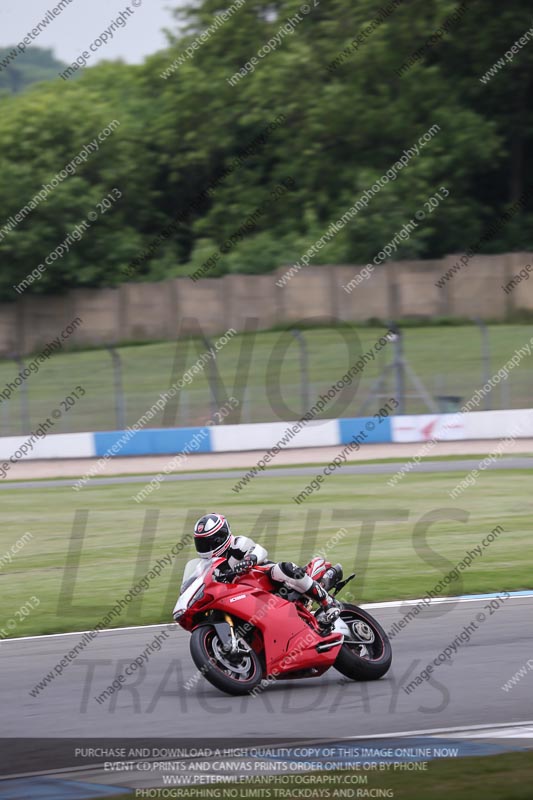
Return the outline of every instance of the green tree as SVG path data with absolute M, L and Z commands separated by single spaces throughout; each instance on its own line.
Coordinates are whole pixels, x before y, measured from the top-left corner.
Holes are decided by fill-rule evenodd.
M 192 273 L 212 260 L 209 276 L 233 272 L 264 272 L 295 261 L 434 125 L 439 131 L 316 256 L 313 263 L 368 263 L 443 185 L 450 195 L 421 221 L 393 257 L 434 258 L 469 247 L 531 184 L 531 112 L 529 100 L 533 44 L 527 45 L 486 84 L 479 79 L 529 27 L 528 13 L 519 0 L 509 0 L 502 9 L 492 0 L 462 3 L 450 0 L 398 0 L 397 6 L 377 0 L 311 0 L 303 14 L 300 0 L 248 0 L 224 22 L 220 0 L 192 0 L 175 14 L 182 27 L 168 34 L 168 47 L 134 67 L 115 62 L 88 68 L 74 81 L 49 80 L 12 97 L 5 89 L 0 120 L 0 290 L 3 299 L 13 299 L 13 287 L 44 259 L 110 190 L 118 187 L 123 197 L 27 291 L 50 292 L 73 286 L 113 286 L 126 279 L 139 281 Z M 4 224 L 114 118 L 121 124 L 88 160 L 10 233 Z M 485 246 L 490 253 L 531 246 L 530 203 Z M 34 63 L 34 68 L 53 68 L 49 52 Z M 258 140 L 276 118 L 284 120 Z M 456 26 L 447 23 L 459 10 L 461 18 Z M 291 186 L 276 199 L 276 186 Z M 272 52 L 257 57 L 268 42 Z
M 36 47 L 31 47 L 23 52 L 19 52 L 15 44 L 4 48 L 0 48 L 0 91 L 4 90 L 14 94 L 18 94 L 34 83 L 55 79 L 59 73 L 65 69 L 67 65 L 55 58 L 51 49 Z M 14 59 L 12 54 L 16 54 Z

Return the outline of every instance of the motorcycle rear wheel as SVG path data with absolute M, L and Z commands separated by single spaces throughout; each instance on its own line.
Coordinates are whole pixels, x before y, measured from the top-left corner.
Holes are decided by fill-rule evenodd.
M 347 677 L 353 680 L 364 681 L 376 680 L 382 677 L 389 670 L 392 660 L 392 649 L 386 633 L 376 620 L 367 612 L 357 606 L 344 602 L 341 617 L 352 631 L 356 643 L 345 641 L 341 647 L 334 665 L 337 670 Z
M 213 686 L 230 695 L 244 695 L 249 693 L 262 682 L 262 667 L 259 657 L 247 644 L 241 641 L 241 650 L 234 656 L 224 653 L 221 642 L 214 627 L 210 625 L 203 625 L 193 630 L 190 642 L 190 650 L 193 661 L 200 672 Z

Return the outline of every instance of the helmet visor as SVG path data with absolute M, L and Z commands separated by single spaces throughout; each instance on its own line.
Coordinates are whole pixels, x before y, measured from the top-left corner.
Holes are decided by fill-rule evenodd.
M 224 548 L 224 545 L 229 545 L 231 540 L 231 535 L 226 532 L 220 532 L 220 533 L 204 537 L 195 537 L 195 544 L 197 552 L 205 557 L 213 554 L 218 550 Z

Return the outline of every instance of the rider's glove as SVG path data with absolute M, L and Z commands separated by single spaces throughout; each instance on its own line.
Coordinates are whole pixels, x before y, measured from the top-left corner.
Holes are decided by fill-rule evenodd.
M 238 575 L 243 574 L 251 570 L 255 566 L 257 562 L 257 558 L 254 554 L 237 563 L 235 567 L 233 568 L 233 572 Z

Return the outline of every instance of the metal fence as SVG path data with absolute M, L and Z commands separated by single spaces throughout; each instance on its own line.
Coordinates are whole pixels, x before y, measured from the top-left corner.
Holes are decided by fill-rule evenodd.
M 176 382 L 210 344 L 204 339 L 50 355 L 34 372 L 27 369 L 36 359 L 0 361 L 0 435 L 27 435 L 49 419 L 55 433 L 122 429 L 137 422 L 168 388 Z M 202 426 L 208 421 L 218 424 L 290 420 L 305 414 L 350 368 L 346 345 L 332 328 L 260 334 L 246 356 L 245 336 L 231 341 L 146 423 L 146 427 Z M 497 326 L 480 338 L 475 326 L 469 329 L 469 357 L 452 359 L 448 336 L 458 340 L 454 327 L 440 329 L 440 348 L 425 338 L 424 329 L 404 329 L 402 340 L 389 335 L 388 342 L 356 376 L 357 383 L 339 390 L 315 418 L 334 418 L 376 413 L 384 401 L 394 396 L 400 404 L 396 413 L 431 413 L 457 411 L 493 373 L 497 372 L 515 344 L 510 338 L 505 353 L 500 345 L 493 354 L 491 344 L 500 340 Z M 479 403 L 479 409 L 529 408 L 533 394 L 533 372 L 530 359 L 526 358 Z M 222 420 L 215 413 L 231 395 L 239 402 Z M 360 351 L 385 333 L 384 329 L 367 330 Z M 516 346 L 529 341 L 531 331 L 524 326 L 515 334 Z

